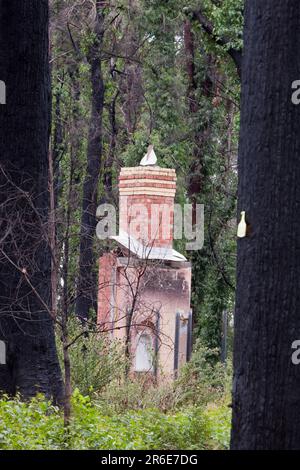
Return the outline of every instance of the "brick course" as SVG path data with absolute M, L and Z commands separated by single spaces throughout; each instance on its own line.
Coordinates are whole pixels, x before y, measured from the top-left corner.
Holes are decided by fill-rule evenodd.
M 176 174 L 174 169 L 165 169 L 158 167 L 132 167 L 132 168 L 122 168 L 119 178 L 120 216 L 120 230 L 133 234 L 133 225 L 138 213 L 133 215 L 132 211 L 136 205 L 141 205 L 145 207 L 145 212 L 140 233 L 147 231 L 147 239 L 143 240 L 145 234 L 135 237 L 156 247 L 172 247 L 173 237 L 174 209 L 174 200 L 176 192 Z M 138 235 L 138 230 L 134 230 L 134 235 Z M 162 206 L 159 211 L 158 205 Z M 142 221 L 142 214 L 140 218 Z

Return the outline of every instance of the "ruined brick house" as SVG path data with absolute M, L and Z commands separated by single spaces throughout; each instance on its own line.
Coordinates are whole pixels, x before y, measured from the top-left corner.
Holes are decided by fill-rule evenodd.
M 184 256 L 173 249 L 174 200 L 176 191 L 176 170 L 161 168 L 155 165 L 147 165 L 130 168 L 122 168 L 119 177 L 119 235 L 110 237 L 117 243 L 118 248 L 102 256 L 99 261 L 98 323 L 108 331 L 112 338 L 121 340 L 126 346 L 131 359 L 131 373 L 137 374 L 144 373 L 152 374 L 156 379 L 169 378 L 176 376 L 178 370 L 189 358 L 191 351 L 192 329 L 192 316 L 190 306 L 191 282 L 191 266 Z

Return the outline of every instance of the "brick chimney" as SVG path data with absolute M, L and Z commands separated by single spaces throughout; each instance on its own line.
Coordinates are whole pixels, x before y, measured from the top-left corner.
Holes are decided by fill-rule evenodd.
M 174 201 L 176 190 L 176 174 L 174 169 L 167 169 L 156 166 L 138 166 L 140 167 L 122 168 L 119 178 L 119 208 L 120 212 L 119 221 L 119 230 L 125 232 L 140 241 L 149 246 L 165 248 L 172 248 L 173 236 L 174 210 Z

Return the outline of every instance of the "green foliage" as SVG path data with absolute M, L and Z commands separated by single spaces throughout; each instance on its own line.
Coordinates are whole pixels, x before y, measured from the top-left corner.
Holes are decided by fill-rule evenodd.
M 226 49 L 232 47 L 238 49 L 242 49 L 242 39 L 243 17 L 243 0 L 223 0 L 220 6 L 217 6 L 211 2 L 206 1 L 205 3 L 208 4 L 208 11 L 210 12 L 210 16 L 213 23 L 216 35 L 220 38 L 226 38 L 227 44 Z
M 116 381 L 106 386 L 100 393 L 96 394 L 97 401 L 104 413 L 111 415 L 125 413 L 128 409 L 135 410 L 142 410 L 150 408 L 156 408 L 166 413 L 173 412 L 178 409 L 183 410 L 187 407 L 194 406 L 202 407 L 211 402 L 217 403 L 221 400 L 230 400 L 232 373 L 231 361 L 229 359 L 226 365 L 219 362 L 219 353 L 218 349 L 208 349 L 197 340 L 191 360 L 180 371 L 179 377 L 174 381 L 161 382 L 158 386 L 150 383 L 147 377 L 139 379 L 122 381 Z
M 180 375 L 175 383 L 174 387 L 180 390 L 180 399 L 177 403 L 177 406 L 185 406 L 188 404 L 197 404 L 202 406 L 210 402 L 217 402 L 230 393 L 231 381 L 231 367 L 230 362 L 226 365 L 218 362 L 219 354 L 219 349 L 209 349 L 203 346 L 198 339 L 190 362 L 185 365 L 181 371 Z
M 137 380 L 112 379 L 122 361 L 120 357 L 109 357 L 107 364 L 102 356 L 103 350 L 92 349 L 88 361 L 83 364 L 79 354 L 83 345 L 94 348 L 94 342 L 89 338 L 76 344 L 78 349 L 73 350 L 73 368 L 73 383 L 78 383 L 83 391 L 88 383 L 95 384 L 94 391 L 88 388 L 89 395 L 82 394 L 76 387 L 72 399 L 72 420 L 68 429 L 63 428 L 63 411 L 52 405 L 40 395 L 29 402 L 22 401 L 18 395 L 14 400 L 4 396 L 0 400 L 0 449 L 21 449 L 25 450 L 44 449 L 89 449 L 93 450 L 108 449 L 134 450 L 139 449 L 154 450 L 227 449 L 229 445 L 231 412 L 228 406 L 231 386 L 231 371 L 230 362 L 227 367 L 217 362 L 218 351 L 205 348 L 198 342 L 190 362 L 181 371 L 177 380 L 163 383 L 158 386 L 149 383 L 149 378 Z M 87 368 L 86 372 L 89 382 L 83 377 L 83 367 Z M 104 370 L 103 375 L 99 374 L 102 363 Z M 94 357 L 94 353 L 101 356 Z
M 7 397 L 3 397 L 0 401 L 0 450 L 12 449 L 17 450 L 32 450 L 51 449 L 56 450 L 64 447 L 64 438 L 63 421 L 60 415 L 58 408 L 54 407 L 40 396 L 28 403 L 24 402 L 18 397 L 11 401 Z
M 112 416 L 106 416 L 102 414 L 99 404 L 75 391 L 72 402 L 74 413 L 72 424 L 68 430 L 64 430 L 62 417 L 59 409 L 52 406 L 40 396 L 28 403 L 22 402 L 18 397 L 13 400 L 3 397 L 0 401 L 0 450 L 7 450 L 15 449 L 30 450 L 86 449 L 93 450 L 109 449 L 134 450 L 141 449 L 152 450 L 177 450 L 223 448 L 228 447 L 228 429 L 230 421 L 230 415 L 223 406 L 202 410 L 198 407 L 191 407 L 183 411 L 178 411 L 167 415 L 157 410 L 149 409 L 137 411 L 128 411 L 124 414 Z M 217 424 L 221 419 L 221 427 Z
M 215 450 L 229 449 L 230 442 L 231 424 L 231 418 L 232 414 L 231 409 L 226 402 L 220 402 L 216 404 L 209 404 L 204 411 L 204 417 L 210 437 L 210 441 L 209 446 Z
M 210 129 L 210 137 L 205 145 L 203 153 L 203 166 L 202 170 L 204 175 L 201 193 L 197 197 L 197 202 L 205 205 L 204 249 L 190 254 L 190 258 L 193 268 L 192 287 L 192 301 L 196 323 L 196 336 L 209 348 L 220 348 L 221 342 L 221 325 L 222 313 L 225 309 L 232 311 L 235 288 L 236 248 L 236 204 L 237 176 L 234 166 L 234 158 L 230 163 L 227 158 L 229 137 L 226 128 L 226 112 L 224 108 L 225 103 L 221 104 L 215 109 L 210 111 L 210 120 L 214 121 Z M 237 153 L 238 127 L 236 122 L 238 118 L 238 113 L 233 119 L 230 137 L 231 141 L 230 145 L 232 154 Z M 206 109 L 210 106 L 206 97 L 201 99 L 202 106 Z
M 208 439 L 205 423 L 203 419 L 203 414 L 199 409 L 195 408 L 182 412 L 166 415 L 157 410 L 150 409 L 135 411 L 130 411 L 120 415 L 100 417 L 96 414 L 97 402 L 94 406 L 91 402 L 81 403 L 75 400 L 74 408 L 75 412 L 74 424 L 72 430 L 78 439 L 75 438 L 75 448 L 84 449 L 84 448 L 93 449 L 145 449 L 149 450 L 154 449 L 187 449 L 204 448 Z M 85 442 L 82 441 L 82 430 L 83 426 L 85 430 L 84 435 Z
M 204 13 L 213 26 L 214 33 L 218 38 L 226 39 L 227 45 L 222 49 L 226 50 L 231 47 L 239 50 L 242 48 L 243 12 L 244 0 L 224 0 L 220 1 L 206 0 L 191 0 L 188 7 L 183 8 L 186 14 L 191 11 L 197 11 L 200 7 L 202 12 Z M 214 49 L 220 52 L 223 47 L 213 45 Z
M 74 342 L 69 350 L 71 365 L 71 373 L 73 389 L 78 388 L 82 394 L 86 395 L 100 391 L 114 380 L 121 380 L 125 369 L 125 365 L 124 350 L 117 341 L 112 341 L 105 335 L 100 335 L 95 331 L 91 330 L 83 333 L 82 327 L 76 319 L 69 324 L 70 343 Z M 61 341 L 58 345 L 59 356 L 62 364 L 63 357 Z

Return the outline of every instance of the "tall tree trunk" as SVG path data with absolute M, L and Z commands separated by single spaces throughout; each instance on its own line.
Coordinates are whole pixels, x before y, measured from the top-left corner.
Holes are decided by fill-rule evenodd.
M 211 112 L 201 125 L 197 122 L 201 105 L 198 100 L 197 94 L 199 87 L 203 99 L 211 97 L 213 92 L 213 84 L 210 76 L 211 56 L 205 56 L 206 66 L 206 73 L 200 83 L 197 83 L 195 60 L 195 40 L 190 21 L 185 19 L 184 28 L 184 40 L 186 60 L 186 70 L 188 81 L 187 95 L 191 117 L 195 117 L 194 134 L 194 141 L 193 158 L 190 167 L 188 185 L 188 194 L 193 206 L 193 222 L 195 224 L 196 206 L 199 196 L 203 189 L 205 176 L 204 159 L 205 148 L 210 137 L 211 131 Z M 203 108 L 205 111 L 205 101 L 204 104 Z
M 299 338 L 300 332 L 300 139 L 299 129 L 300 107 L 291 103 L 291 83 L 299 78 L 300 63 L 299 54 L 300 43 L 299 30 L 300 4 L 298 0 L 283 2 L 279 0 L 247 0 L 245 6 L 244 55 L 242 77 L 242 104 L 239 161 L 239 211 L 245 211 L 250 231 L 248 236 L 238 241 L 237 289 L 235 323 L 232 449 L 300 449 L 300 366 L 294 366 L 291 359 L 293 342 Z
M 191 24 L 189 20 L 185 20 L 184 25 L 184 45 L 186 65 L 186 71 L 188 79 L 188 84 L 187 95 L 189 102 L 189 108 L 191 113 L 197 113 L 199 108 L 196 96 L 197 86 L 196 74 L 195 59 L 195 52 L 194 35 L 192 29 Z
M 142 41 L 140 32 L 137 27 L 135 18 L 139 13 L 139 2 L 136 0 L 128 0 L 128 22 L 123 32 L 123 38 L 120 47 L 122 54 L 126 57 L 124 65 L 124 72 L 120 75 L 121 79 L 119 85 L 121 106 L 124 117 L 124 122 L 127 133 L 128 141 L 132 141 L 137 128 L 144 101 L 143 76 L 143 71 L 138 59 L 140 46 Z
M 64 131 L 61 113 L 62 86 L 56 93 L 55 98 L 55 110 L 53 136 L 53 146 L 52 150 L 53 162 L 52 161 L 53 169 L 53 184 L 54 190 L 55 208 L 57 208 L 58 198 L 60 194 L 62 182 L 60 180 L 60 166 L 61 160 L 65 152 L 64 143 Z
M 87 156 L 87 167 L 83 190 L 82 213 L 81 224 L 80 245 L 79 275 L 76 308 L 76 314 L 83 320 L 88 318 L 89 312 L 92 307 L 96 308 L 97 288 L 97 279 L 95 271 L 95 258 L 93 248 L 93 243 L 95 235 L 96 221 L 96 214 L 98 190 L 102 152 L 102 119 L 104 96 L 104 85 L 101 68 L 101 50 L 104 31 L 103 23 L 104 19 L 102 11 L 103 6 L 97 6 L 97 12 L 94 29 L 95 39 L 93 44 L 89 52 L 88 59 L 91 69 L 92 101 L 92 106 L 89 129 Z
M 6 365 L 0 367 L 0 389 L 9 393 L 19 392 L 26 397 L 34 396 L 37 390 L 60 401 L 63 393 L 61 374 L 56 352 L 53 322 L 51 315 L 51 255 L 49 247 L 47 230 L 49 203 L 48 184 L 48 153 L 51 99 L 48 54 L 48 0 L 28 0 L 24 2 L 11 0 L 0 4 L 0 77 L 7 85 L 7 104 L 0 109 L 0 289 L 0 336 L 7 342 L 8 352 Z

